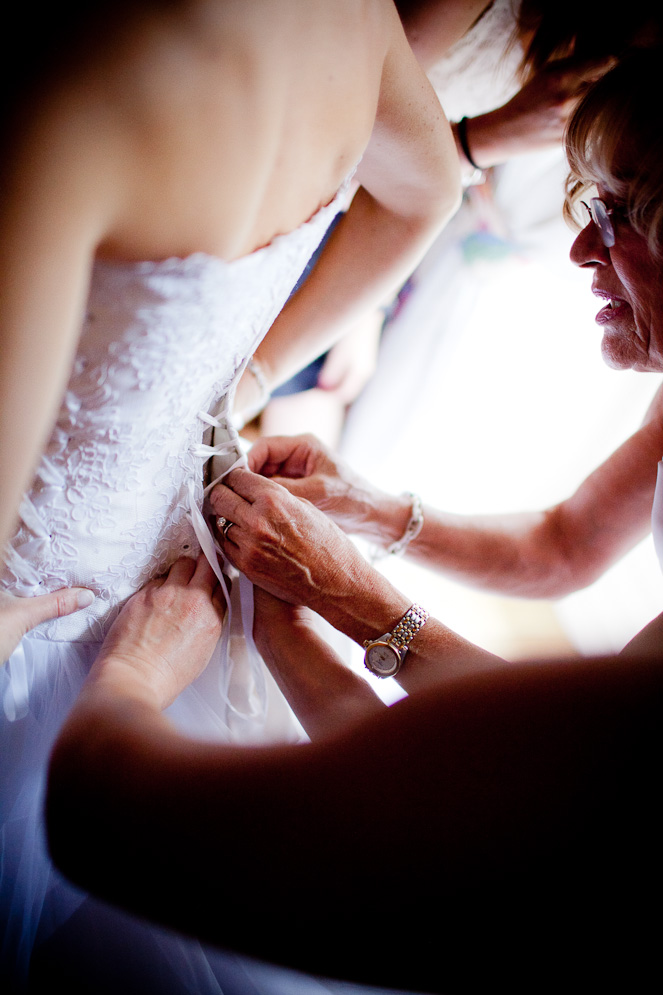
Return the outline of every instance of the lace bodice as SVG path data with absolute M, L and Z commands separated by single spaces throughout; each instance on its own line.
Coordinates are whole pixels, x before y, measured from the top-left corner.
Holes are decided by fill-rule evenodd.
M 231 396 L 245 363 L 274 320 L 336 212 L 342 207 L 350 179 L 333 201 L 295 231 L 275 238 L 268 246 L 229 264 L 202 254 L 155 263 L 96 263 L 93 270 L 87 312 L 73 369 L 57 421 L 29 491 L 20 507 L 20 526 L 6 553 L 1 585 L 12 593 L 29 596 L 71 585 L 90 587 L 98 597 L 90 609 L 42 625 L 37 632 L 49 639 L 94 641 L 102 639 L 122 603 L 151 577 L 164 571 L 181 555 L 197 555 L 199 547 L 190 517 L 191 500 L 201 508 L 205 413 L 217 408 L 223 396 Z

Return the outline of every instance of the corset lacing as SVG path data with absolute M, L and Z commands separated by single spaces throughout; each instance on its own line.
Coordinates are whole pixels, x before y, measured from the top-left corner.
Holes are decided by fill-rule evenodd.
M 203 508 L 201 512 L 196 499 L 194 481 L 188 480 L 188 515 L 202 551 L 210 564 L 221 586 L 228 607 L 221 640 L 217 649 L 224 663 L 219 672 L 223 683 L 227 685 L 228 671 L 232 665 L 228 648 L 233 622 L 233 606 L 240 611 L 248 659 L 259 703 L 258 707 L 247 714 L 237 709 L 228 698 L 227 687 L 224 692 L 228 705 L 234 712 L 244 717 L 255 718 L 264 714 L 267 704 L 267 691 L 262 660 L 253 641 L 253 622 L 254 608 L 252 583 L 229 563 L 214 536 L 213 525 L 214 515 L 207 501 L 208 494 L 234 468 L 246 466 L 246 459 L 239 436 L 229 415 L 234 391 L 225 396 L 222 406 L 215 415 L 202 411 L 196 416 L 212 430 L 212 445 L 202 442 L 192 448 L 193 455 L 202 460 L 201 471 L 203 476 L 206 463 L 213 478 L 205 487 L 203 493 Z M 232 589 L 239 593 L 234 599 L 228 589 L 227 578 L 232 580 Z

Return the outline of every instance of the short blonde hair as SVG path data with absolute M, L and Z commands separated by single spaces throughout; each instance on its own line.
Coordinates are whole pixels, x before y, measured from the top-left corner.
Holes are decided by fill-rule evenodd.
M 657 110 L 651 111 L 652 101 L 661 91 L 663 52 L 659 48 L 640 50 L 628 56 L 590 88 L 578 105 L 567 127 L 566 150 L 570 171 L 566 186 L 565 217 L 574 222 L 578 203 L 591 187 L 600 184 L 621 203 L 632 227 L 646 239 L 653 256 L 663 261 L 663 115 Z

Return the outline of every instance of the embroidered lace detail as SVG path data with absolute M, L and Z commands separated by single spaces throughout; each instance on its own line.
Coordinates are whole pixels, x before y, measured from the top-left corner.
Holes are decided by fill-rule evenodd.
M 97 263 L 93 271 L 87 312 L 71 377 L 54 429 L 38 467 L 32 487 L 21 504 L 19 529 L 7 548 L 0 585 L 14 594 L 29 596 L 71 585 L 87 586 L 98 595 L 90 609 L 42 624 L 34 634 L 52 640 L 101 641 L 125 600 L 152 577 L 165 571 L 181 554 L 195 556 L 201 550 L 191 516 L 191 494 L 199 512 L 203 501 L 203 465 L 210 454 L 203 441 L 206 412 L 215 411 L 228 421 L 234 387 L 244 365 L 272 323 L 346 195 L 349 177 L 336 199 L 299 228 L 246 257 L 229 263 L 201 254 L 153 263 Z M 223 422 L 217 418 L 216 430 L 223 436 Z

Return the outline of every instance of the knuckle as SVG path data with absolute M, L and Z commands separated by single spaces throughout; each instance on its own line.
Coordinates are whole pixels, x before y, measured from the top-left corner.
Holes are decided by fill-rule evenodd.
M 282 488 L 278 485 L 274 485 L 270 488 L 265 490 L 262 501 L 261 516 L 258 525 L 258 534 L 265 534 L 267 523 L 265 519 L 269 520 L 280 513 L 283 496 L 280 492 L 281 490 L 286 494 L 285 488 Z
M 209 501 L 211 506 L 216 513 L 221 498 L 220 485 L 216 485 L 210 493 L 209 497 Z
M 62 617 L 71 613 L 71 612 L 75 606 L 75 597 L 71 591 L 61 591 L 54 594 L 57 617 Z
M 193 626 L 197 627 L 205 624 L 205 609 L 206 607 L 204 599 L 196 593 L 190 593 L 178 607 L 178 616 L 188 629 Z

